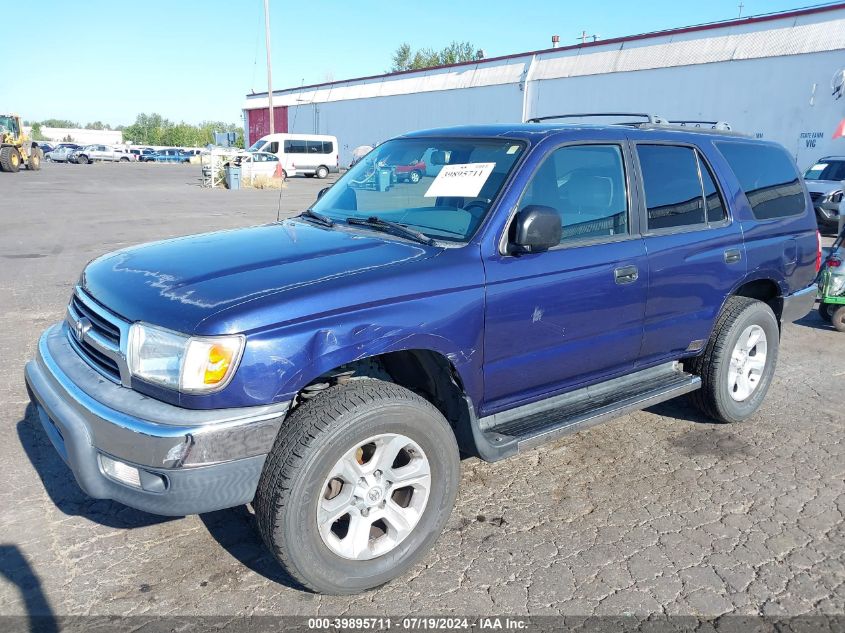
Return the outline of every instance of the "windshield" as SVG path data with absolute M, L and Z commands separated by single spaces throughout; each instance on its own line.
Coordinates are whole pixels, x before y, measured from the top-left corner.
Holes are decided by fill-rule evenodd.
M 512 140 L 447 138 L 443 139 L 393 139 L 376 148 L 353 167 L 312 207 L 314 211 L 339 221 L 354 218 L 366 219 L 371 218 L 398 223 L 437 240 L 463 242 L 469 239 L 484 218 L 511 170 L 524 150 L 524 143 Z
M 261 149 L 265 144 L 266 144 L 267 140 L 262 138 L 257 141 L 246 150 L 249 151 L 257 151 Z
M 832 181 L 845 180 L 845 161 L 835 160 L 829 161 L 822 161 L 816 164 L 805 172 L 804 177 L 807 180 L 823 180 Z

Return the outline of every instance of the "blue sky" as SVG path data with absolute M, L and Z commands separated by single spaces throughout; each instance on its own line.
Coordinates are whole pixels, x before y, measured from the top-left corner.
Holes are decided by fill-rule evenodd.
M 247 92 L 267 90 L 262 0 L 21 0 L 4 2 L 3 23 L 24 26 L 7 30 L 0 42 L 0 110 L 18 111 L 26 119 L 67 118 L 83 123 L 98 120 L 114 124 L 131 123 L 138 112 L 157 112 L 173 120 L 195 123 L 204 120 L 240 121 L 240 108 Z M 557 0 L 446 0 L 427 0 L 412 3 L 328 0 L 312 1 L 270 0 L 271 10 L 274 89 L 380 73 L 389 68 L 392 52 L 405 41 L 414 48 L 446 46 L 451 40 L 470 40 L 490 57 L 549 47 L 552 34 L 560 35 L 562 45 L 573 44 L 581 30 L 607 38 L 737 17 L 739 0 L 710 0 L 704 3 L 675 0 L 580 2 Z M 811 1 L 744 0 L 743 16 L 810 5 Z

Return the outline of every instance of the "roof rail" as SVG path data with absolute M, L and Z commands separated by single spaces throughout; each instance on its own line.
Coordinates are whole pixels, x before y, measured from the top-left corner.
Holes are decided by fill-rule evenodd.
M 670 120 L 666 123 L 683 127 L 694 127 L 698 128 L 707 127 L 714 130 L 731 131 L 732 127 L 728 122 L 722 121 L 687 120 Z
M 527 123 L 537 123 L 549 120 L 569 118 L 611 117 L 638 117 L 644 119 L 644 122 L 654 125 L 666 124 L 668 121 L 664 118 L 654 114 L 636 113 L 622 113 L 615 112 L 611 113 L 584 113 L 552 115 L 547 116 L 528 118 Z

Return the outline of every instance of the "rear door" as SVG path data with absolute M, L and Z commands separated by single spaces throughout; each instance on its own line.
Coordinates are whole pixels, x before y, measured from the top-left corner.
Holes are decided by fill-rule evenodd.
M 605 142 L 566 144 L 550 151 L 534 172 L 516 208 L 538 205 L 554 208 L 561 217 L 563 235 L 560 245 L 546 252 L 514 256 L 499 253 L 485 261 L 487 284 L 484 368 L 485 400 L 480 408 L 485 415 L 630 371 L 640 350 L 648 274 L 644 243 L 639 235 L 630 184 L 630 158 L 624 134 L 620 131 L 618 139 Z
M 730 216 L 719 181 L 709 162 L 699 148 L 689 144 L 657 143 L 636 142 L 634 153 L 637 159 L 642 202 L 641 221 L 648 259 L 648 295 L 645 312 L 643 340 L 639 363 L 648 364 L 698 351 L 704 346 L 725 298 L 746 275 L 746 256 L 740 223 Z

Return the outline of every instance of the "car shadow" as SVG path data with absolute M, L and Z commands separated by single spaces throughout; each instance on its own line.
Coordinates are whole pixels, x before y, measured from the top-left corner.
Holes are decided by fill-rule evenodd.
M 54 505 L 66 515 L 79 516 L 108 527 L 128 529 L 153 525 L 173 520 L 180 517 L 167 517 L 154 515 L 130 508 L 114 501 L 90 498 L 80 489 L 70 470 L 53 446 L 42 427 L 35 407 L 29 402 L 22 420 L 17 423 L 17 433 L 22 446 L 29 460 L 42 482 L 47 493 Z
M 255 523 L 255 518 L 246 505 L 199 515 L 201 520 L 210 534 L 224 550 L 246 567 L 273 582 L 301 591 L 309 591 L 288 575 L 265 546 L 258 533 Z
M 16 545 L 10 544 L 0 544 L 0 577 L 19 590 L 22 601 L 25 607 L 28 624 L 27 630 L 31 632 L 46 633 L 58 633 L 60 626 L 43 590 L 41 580 L 35 572 L 27 559 Z
M 829 323 L 822 319 L 818 312 L 818 305 L 816 305 L 813 310 L 801 319 L 794 322 L 797 325 L 814 329 L 836 332 L 835 328 Z
M 663 417 L 682 420 L 698 424 L 714 427 L 724 426 L 714 421 L 702 413 L 685 397 L 679 397 L 659 403 L 645 409 L 646 412 Z

